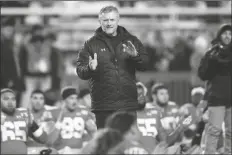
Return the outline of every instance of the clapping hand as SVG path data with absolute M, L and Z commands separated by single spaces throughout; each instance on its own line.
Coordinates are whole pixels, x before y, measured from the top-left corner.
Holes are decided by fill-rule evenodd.
M 127 41 L 127 44 L 122 44 L 123 46 L 123 52 L 127 53 L 128 54 L 133 57 L 135 57 L 139 54 L 138 53 L 135 47 L 132 43 L 131 41 Z
M 92 71 L 96 70 L 98 63 L 97 59 L 97 55 L 98 54 L 94 53 L 94 57 L 93 59 L 90 55 L 89 58 L 89 66 Z

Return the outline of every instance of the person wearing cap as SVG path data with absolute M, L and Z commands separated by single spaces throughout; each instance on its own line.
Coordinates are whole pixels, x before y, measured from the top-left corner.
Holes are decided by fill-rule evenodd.
M 224 24 L 226 25 L 222 25 L 218 32 L 216 38 L 212 42 L 212 46 L 209 51 L 208 50 L 201 60 L 198 70 L 198 75 L 202 80 L 206 82 L 206 94 L 205 98 L 208 104 L 209 118 L 208 122 L 205 127 L 206 139 L 206 145 L 205 154 L 211 154 L 216 152 L 217 145 L 220 134 L 222 130 L 222 123 L 225 122 L 225 130 L 226 134 L 224 144 L 225 150 L 224 154 L 231 154 L 231 94 L 231 76 L 232 54 L 232 43 L 231 38 L 232 26 L 228 24 Z
M 79 102 L 78 99 L 78 94 L 76 89 L 72 87 L 66 87 L 61 91 L 61 95 L 63 100 L 63 106 L 56 112 L 58 113 L 53 112 L 53 120 L 56 124 L 56 128 L 59 129 L 56 134 L 54 134 L 52 139 L 49 143 L 49 145 L 58 150 L 59 153 L 64 154 L 69 154 L 70 152 L 74 153 L 78 153 L 85 143 L 85 133 L 93 134 L 96 130 L 96 126 L 94 121 L 91 118 L 90 113 L 88 110 L 84 109 L 78 107 Z

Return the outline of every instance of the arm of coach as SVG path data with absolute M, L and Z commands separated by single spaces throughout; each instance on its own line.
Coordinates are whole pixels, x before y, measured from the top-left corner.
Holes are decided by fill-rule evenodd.
M 143 45 L 139 39 L 138 40 L 136 36 L 133 42 L 138 53 L 138 56 L 134 57 L 131 57 L 131 59 L 135 62 L 135 66 L 137 70 L 141 71 L 145 71 L 147 69 L 148 65 L 149 58 L 147 53 Z
M 78 55 L 77 61 L 76 72 L 78 75 L 82 80 L 86 80 L 90 79 L 93 75 L 94 73 L 95 72 L 91 70 L 89 66 L 89 56 L 91 55 L 90 52 L 89 47 L 87 43 L 88 42 L 86 42 L 83 47 L 80 51 Z

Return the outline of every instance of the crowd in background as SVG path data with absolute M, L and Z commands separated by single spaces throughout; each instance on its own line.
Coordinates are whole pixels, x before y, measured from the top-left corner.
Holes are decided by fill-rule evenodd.
M 65 63 L 73 60 L 68 60 L 64 61 L 64 55 L 65 51 L 56 46 L 57 40 L 57 33 L 47 29 L 48 25 L 39 24 L 31 25 L 25 25 L 24 30 L 19 30 L 17 26 L 17 19 L 8 17 L 1 18 L 1 88 L 13 88 L 17 93 L 17 107 L 23 107 L 27 108 L 32 101 L 33 91 L 40 90 L 44 94 L 45 104 L 58 108 L 62 108 L 62 93 L 60 94 L 62 86 L 61 82 L 68 69 Z M 167 30 L 150 30 L 145 32 L 138 36 L 143 43 L 149 55 L 149 72 L 191 72 L 197 75 L 197 71 L 201 59 L 205 54 L 215 33 L 203 28 L 204 29 L 186 30 L 175 29 Z M 204 103 L 203 97 L 205 91 L 202 87 L 191 90 L 191 99 L 185 105 L 179 108 L 183 103 L 177 103 L 178 113 L 184 114 L 189 113 L 195 115 L 197 110 L 202 112 L 200 116 L 197 116 L 198 121 L 197 128 L 194 128 L 194 132 L 186 132 L 181 135 L 180 146 L 182 152 L 182 143 L 189 145 L 188 149 L 196 143 L 199 147 L 201 153 L 204 148 L 204 137 L 202 138 L 204 126 L 208 118 L 206 107 L 199 103 Z M 80 104 L 85 104 L 85 107 L 91 108 L 91 99 L 89 90 L 82 90 L 78 93 Z M 155 94 L 152 89 L 156 82 L 152 81 L 147 86 L 146 103 L 155 102 Z M 119 2 L 119 6 L 133 6 L 137 3 L 133 2 Z M 107 132 L 111 133 L 105 130 L 104 132 L 99 130 L 100 136 L 93 140 L 103 141 L 108 139 L 97 139 L 104 133 L 102 137 L 107 136 Z M 213 6 L 218 6 L 225 3 L 217 2 L 211 3 L 207 1 L 206 5 Z M 223 152 L 223 142 L 218 142 L 218 152 Z M 33 3 L 23 2 L 15 6 L 28 6 Z M 160 3 L 160 6 L 164 6 L 169 5 L 169 3 L 158 1 L 154 1 Z M 50 1 L 41 5 L 46 6 L 53 5 L 54 3 Z M 198 2 L 191 2 L 187 6 L 195 6 Z M 70 68 L 75 68 L 77 62 L 72 62 Z M 77 55 L 80 47 L 72 51 Z M 221 141 L 225 135 L 223 131 L 220 134 Z M 185 2 L 178 4 L 185 6 Z M 169 92 L 167 96 L 169 104 Z M 96 143 L 100 147 L 102 143 Z M 2 3 L 6 6 L 10 4 Z M 182 98 L 186 94 L 181 94 Z M 136 89 L 139 89 L 138 84 Z M 156 2 L 154 5 L 158 5 Z
M 64 75 L 76 75 L 75 71 L 76 59 L 73 55 L 77 56 L 77 52 L 82 47 L 77 47 L 76 49 L 66 50 L 59 48 L 58 44 L 60 37 L 58 31 L 54 31 L 54 27 L 48 24 L 45 17 L 33 24 L 30 23 L 30 19 L 20 15 L 18 16 L 2 16 L 1 23 L 1 44 L 5 44 L 1 48 L 1 70 L 2 72 L 5 68 L 4 75 L 1 75 L 1 79 L 9 79 L 5 82 L 1 82 L 1 88 L 6 86 L 15 88 L 19 93 L 18 99 L 23 103 L 26 102 L 26 98 L 33 89 L 38 86 L 43 90 L 48 92 L 49 96 L 54 96 L 58 91 L 61 85 L 62 80 L 64 80 Z M 170 29 L 153 29 L 138 31 L 141 32 L 138 37 L 143 43 L 149 55 L 149 66 L 148 70 L 152 72 L 169 72 L 173 71 L 180 72 L 192 72 L 195 76 L 201 59 L 209 47 L 209 43 L 216 34 L 211 30 L 207 29 L 207 23 L 205 27 L 197 29 L 180 29 L 176 28 Z M 169 1 L 165 2 L 161 1 L 153 1 L 149 2 L 135 1 L 118 1 L 114 3 L 120 7 L 140 8 L 145 5 L 146 7 L 161 6 L 184 6 L 191 7 L 202 6 L 202 4 L 208 7 L 222 7 L 228 6 L 229 1 L 222 2 L 220 1 L 202 1 L 197 2 L 193 1 L 180 1 Z M 60 6 L 61 8 L 67 5 L 76 5 L 60 1 L 38 2 L 5 1 L 0 3 L 2 7 L 26 7 L 31 8 L 40 6 L 43 7 Z M 197 76 L 193 77 L 193 81 L 200 81 Z M 67 59 L 66 56 L 72 53 Z M 87 4 L 90 2 L 81 2 Z M 3 36 L 9 36 L 8 40 L 7 38 Z
M 13 86 L 9 81 L 4 83 L 11 87 L 17 87 L 16 90 L 24 93 L 20 93 L 22 103 L 26 102 L 25 95 L 28 96 L 31 91 L 38 86 L 44 91 L 48 91 L 56 92 L 60 87 L 62 78 L 67 71 L 75 68 L 75 62 L 70 63 L 71 65 L 66 64 L 67 61 L 74 61 L 72 60 L 68 60 L 64 61 L 64 54 L 66 51 L 59 49 L 56 45 L 57 34 L 46 29 L 46 25 L 41 25 L 37 24 L 33 25 L 25 26 L 24 31 L 21 31 L 17 29 L 15 18 L 6 17 L 1 20 L 2 22 L 1 30 L 3 37 L 1 37 L 1 43 L 5 45 L 1 47 L 1 67 L 8 71 L 9 75 L 5 74 L 1 76 L 11 76 L 2 79 L 18 78 L 13 80 Z M 157 72 L 182 71 L 190 71 L 196 73 L 200 60 L 209 46 L 210 41 L 214 34 L 204 30 L 177 30 L 164 31 L 160 30 L 145 32 L 139 37 L 143 43 L 149 55 L 149 70 Z M 77 54 L 78 48 L 73 53 Z M 6 60 L 8 59 L 13 59 L 10 61 Z
M 22 102 L 21 106 L 25 106 L 22 104 L 28 102 L 28 97 L 33 90 L 37 88 L 44 91 L 55 90 L 59 90 L 60 86 L 62 70 L 62 62 L 59 49 L 54 46 L 54 42 L 56 38 L 54 34 L 49 32 L 45 32 L 43 26 L 39 25 L 34 25 L 26 32 L 22 35 L 18 35 L 14 28 L 15 20 L 11 18 L 5 18 L 2 20 L 1 33 L 1 88 L 9 87 L 14 89 L 18 91 L 19 96 L 18 100 Z

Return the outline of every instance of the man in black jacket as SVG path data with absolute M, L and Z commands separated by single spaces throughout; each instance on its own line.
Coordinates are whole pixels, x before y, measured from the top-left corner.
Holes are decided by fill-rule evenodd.
M 24 84 L 22 81 L 21 73 L 21 69 L 18 63 L 18 57 L 16 52 L 15 51 L 14 42 L 13 37 L 14 39 L 14 29 L 15 19 L 11 17 L 6 17 L 1 19 L 1 60 L 0 87 L 3 88 L 9 88 L 14 89 L 17 93 L 17 107 L 21 106 L 20 105 L 21 93 L 24 89 Z
M 222 128 L 222 123 L 225 123 L 225 154 L 231 154 L 231 73 L 232 53 L 231 49 L 232 45 L 231 40 L 231 33 L 232 29 L 231 25 L 223 25 L 220 29 L 218 33 L 216 38 L 212 42 L 213 46 L 205 55 L 202 59 L 198 70 L 198 74 L 200 78 L 206 82 L 206 96 L 205 97 L 208 103 L 209 116 L 209 120 L 205 127 L 206 137 L 206 143 L 205 141 L 206 148 L 205 153 L 210 154 L 215 153 L 217 148 L 217 144 Z
M 118 26 L 119 18 L 119 14 L 117 8 L 113 6 L 109 6 L 102 8 L 99 14 L 99 20 L 101 27 L 97 29 L 95 35 L 86 42 L 83 48 L 78 55 L 77 66 L 76 70 L 79 77 L 84 80 L 89 80 L 91 90 L 92 104 L 92 109 L 96 116 L 98 129 L 104 127 L 105 119 L 114 112 L 118 110 L 130 110 L 135 112 L 138 108 L 137 93 L 135 77 L 135 73 L 136 69 L 142 71 L 147 68 L 148 57 L 141 42 L 134 36 L 129 33 L 124 27 Z

